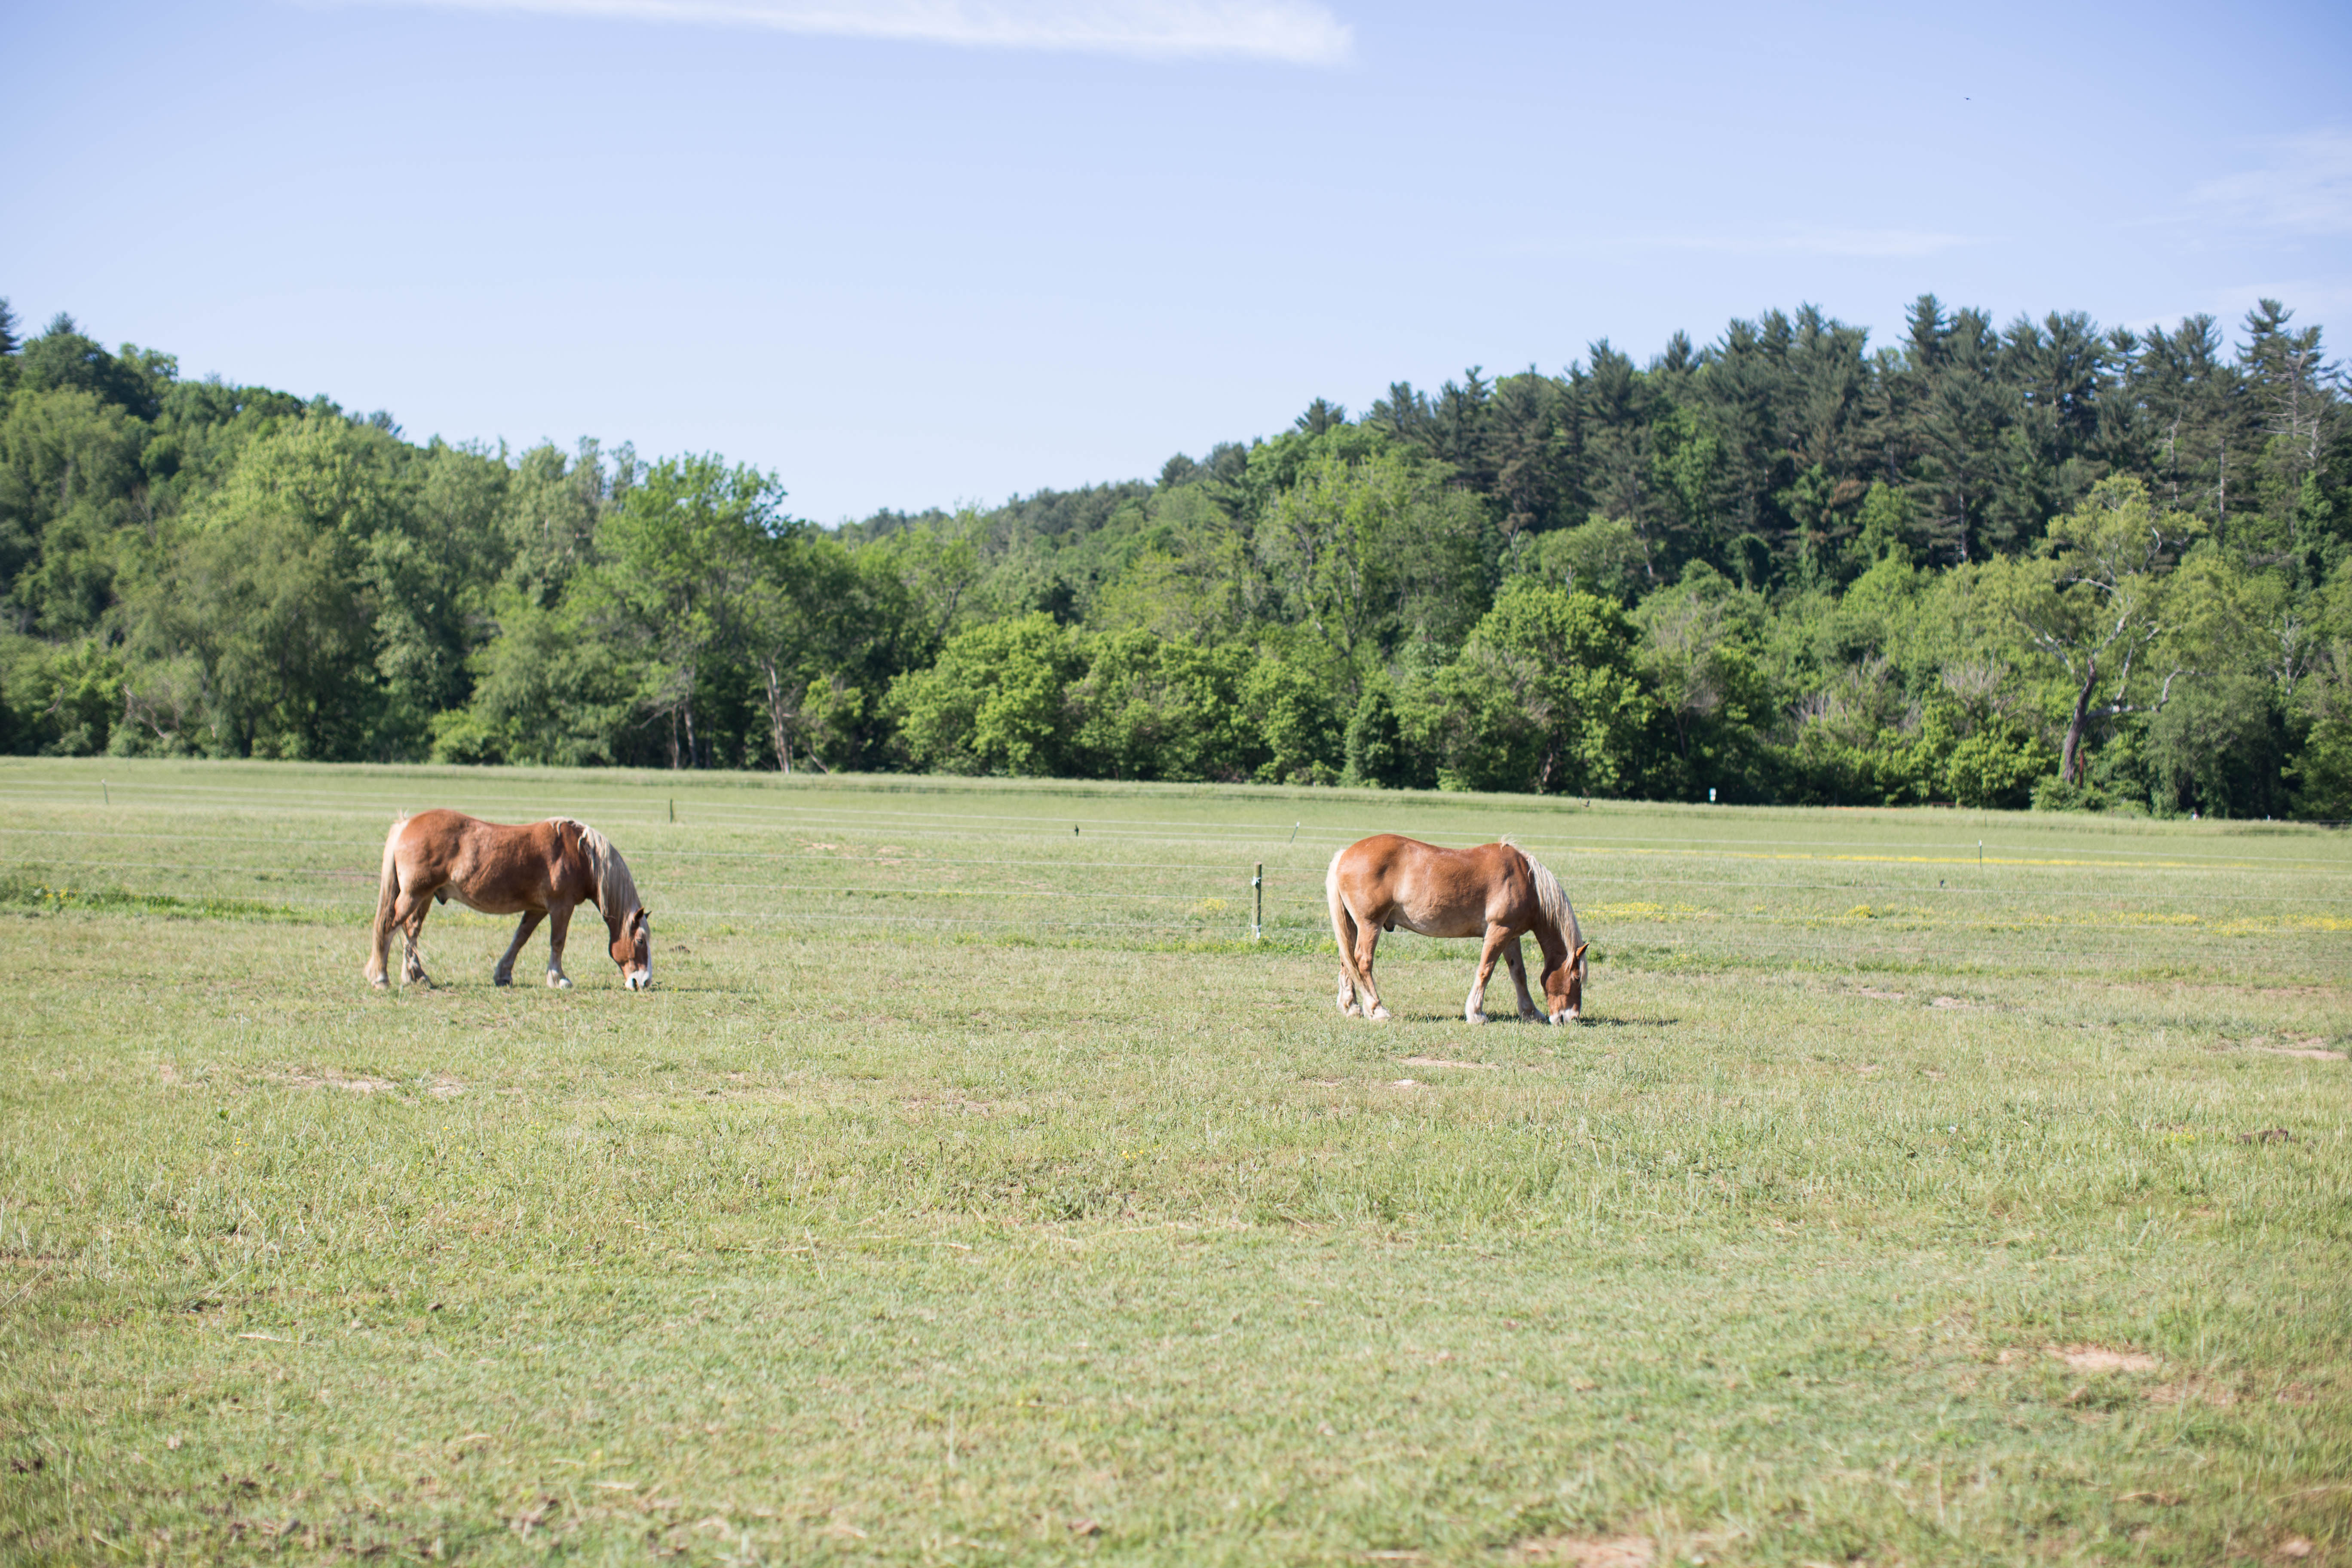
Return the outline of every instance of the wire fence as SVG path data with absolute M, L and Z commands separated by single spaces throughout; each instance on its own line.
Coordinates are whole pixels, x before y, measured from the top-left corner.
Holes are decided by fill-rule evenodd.
M 2252 849 L 2106 847 L 2080 841 L 2084 835 L 2106 826 L 2100 819 L 2051 818 L 2051 831 L 2072 837 L 2065 859 L 2048 858 L 2046 845 L 1985 838 L 1906 843 L 1908 855 L 2017 857 L 2028 863 L 2075 866 L 2082 857 L 2129 858 L 2161 865 L 2213 861 L 2230 868 L 2266 864 L 2347 871 L 2347 854 L 2276 855 Z M 862 826 L 878 822 L 1000 826 L 1000 830 L 1059 834 L 1040 814 L 954 812 L 896 806 L 693 798 L 689 807 L 699 820 L 728 826 Z M 1458 837 L 1459 822 L 1385 821 L 1377 826 L 1260 821 L 1213 823 L 1182 819 L 1092 817 L 1073 814 L 1050 820 L 1102 837 L 1157 838 L 1176 843 L 1240 841 L 1343 845 L 1372 830 Z M 1580 853 L 1647 847 L 1676 853 L 1788 850 L 1832 856 L 1885 850 L 1883 839 L 1753 835 L 1728 837 L 1629 832 L 1604 818 L 1556 831 L 1529 826 L 1514 836 L 1520 842 Z M 418 808 L 415 791 L 365 793 L 350 789 L 272 791 L 264 795 L 231 785 L 144 784 L 120 786 L 126 802 L 195 796 L 215 808 L 283 812 L 301 802 L 310 813 L 388 820 L 401 812 Z M 476 814 L 503 809 L 522 821 L 565 814 L 652 827 L 675 823 L 676 795 L 614 791 L 572 797 L 536 790 L 526 795 L 473 792 Z M 0 779 L 0 798 L 68 804 L 67 794 L 55 784 Z M 2280 830 L 2317 829 L 2331 824 L 2282 824 Z M 2213 825 L 2240 832 L 2252 824 Z M 1543 805 L 1547 797 L 1528 797 L 1530 808 Z

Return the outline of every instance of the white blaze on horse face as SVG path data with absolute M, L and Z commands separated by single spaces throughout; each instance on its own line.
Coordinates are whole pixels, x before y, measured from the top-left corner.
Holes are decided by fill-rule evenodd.
M 631 915 L 612 943 L 611 955 L 622 972 L 625 987 L 632 991 L 649 990 L 651 984 L 651 938 L 649 916 L 642 907 Z

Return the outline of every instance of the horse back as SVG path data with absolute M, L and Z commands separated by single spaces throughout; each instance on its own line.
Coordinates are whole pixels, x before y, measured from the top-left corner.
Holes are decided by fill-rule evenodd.
M 1494 921 L 1527 930 L 1537 916 L 1535 887 L 1525 858 L 1516 847 L 1501 842 L 1453 850 L 1391 833 L 1364 839 L 1339 853 L 1334 868 L 1343 898 L 1360 918 L 1441 936 L 1474 935 Z
M 593 879 L 575 824 L 561 819 L 521 825 L 496 824 L 444 807 L 415 814 L 404 826 L 398 848 L 404 881 L 450 887 L 464 903 L 488 910 L 544 909 L 552 901 L 567 904 L 593 901 Z

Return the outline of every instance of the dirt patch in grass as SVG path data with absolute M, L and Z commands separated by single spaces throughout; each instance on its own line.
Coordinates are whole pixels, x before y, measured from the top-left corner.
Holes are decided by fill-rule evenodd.
M 2346 1060 L 2347 1052 L 2330 1047 L 2329 1037 L 2323 1035 L 2300 1036 L 2283 1032 L 2276 1043 L 2267 1035 L 2252 1035 L 2233 1040 L 2225 1036 L 2214 1049 L 2224 1051 L 2238 1049 L 2312 1060 Z
M 1483 1063 L 1436 1058 L 1421 1055 L 1415 1055 L 1402 1058 L 1401 1064 L 1408 1067 L 1461 1068 L 1478 1070 L 1501 1070 L 1501 1064 Z
M 363 1096 L 398 1092 L 403 1086 L 392 1080 L 329 1068 L 313 1071 L 299 1068 L 270 1075 L 272 1080 L 290 1088 L 311 1089 L 335 1089 Z M 434 1099 L 446 1100 L 466 1093 L 467 1085 L 448 1075 L 438 1075 L 420 1087 L 423 1093 Z
M 291 1088 L 321 1089 L 331 1089 L 361 1095 L 392 1091 L 398 1088 L 393 1081 L 360 1075 L 348 1075 L 333 1069 L 312 1072 L 298 1069 L 273 1076 L 274 1080 Z
M 2093 1345 L 2075 1345 L 2064 1347 L 2047 1346 L 2048 1352 L 2075 1370 L 2096 1373 L 2121 1372 L 2146 1372 L 2157 1370 L 2160 1364 L 2158 1358 L 2146 1352 L 2125 1351 Z
M 1523 1542 L 1512 1552 L 1514 1560 L 1522 1562 L 1569 1564 L 1576 1568 L 1645 1568 L 1655 1561 L 1654 1543 L 1645 1537 L 1623 1535 L 1612 1537 L 1548 1536 Z
M 2191 1375 L 2177 1381 L 2158 1385 L 2147 1391 L 2147 1397 L 2151 1403 L 2162 1405 L 2177 1405 L 2192 1403 L 2200 1403 L 2217 1408 L 2226 1408 L 2236 1404 L 2239 1396 L 2234 1388 L 2210 1379 Z
M 1853 994 L 1871 999 L 1896 1001 L 1907 999 L 1907 993 L 1865 987 L 1859 987 L 1854 990 Z

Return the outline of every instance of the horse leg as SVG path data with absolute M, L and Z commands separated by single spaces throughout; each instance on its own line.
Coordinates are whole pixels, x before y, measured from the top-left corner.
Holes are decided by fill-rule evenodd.
M 546 911 L 525 911 L 511 942 L 496 966 L 493 978 L 495 986 L 504 987 L 511 984 L 513 964 L 521 948 L 540 923 L 546 918 Z
M 1373 975 L 1373 962 L 1381 930 L 1380 924 L 1370 921 L 1359 922 L 1359 934 L 1356 952 L 1358 971 L 1360 977 L 1365 1005 L 1365 1016 L 1374 1021 L 1386 1021 L 1391 1016 L 1379 999 Z
M 1516 949 L 1516 944 L 1507 927 L 1496 922 L 1489 926 L 1484 941 L 1473 986 L 1465 1001 L 1465 1016 L 1468 1023 L 1482 1025 L 1487 1021 L 1483 1009 L 1484 992 L 1498 957 L 1502 955 L 1507 944 Z
M 572 984 L 562 970 L 562 961 L 572 905 L 551 904 L 548 913 L 551 946 L 546 982 L 551 988 L 571 988 Z
M 1503 956 L 1517 992 L 1519 1019 L 1526 1022 L 1541 1022 L 1546 1016 L 1538 1006 L 1529 990 L 1521 941 L 1515 937 L 1506 946 Z
M 1359 928 L 1353 915 L 1334 895 L 1335 931 L 1341 952 L 1342 965 L 1338 980 L 1337 1004 L 1343 1016 L 1354 1017 L 1361 1015 L 1357 1000 L 1355 983 L 1347 966 L 1348 958 L 1355 946 Z
M 433 985 L 422 964 L 419 948 L 422 926 L 431 905 L 431 896 L 420 889 L 403 890 L 395 905 L 393 917 L 402 934 L 404 952 L 403 978 L 405 983 Z

